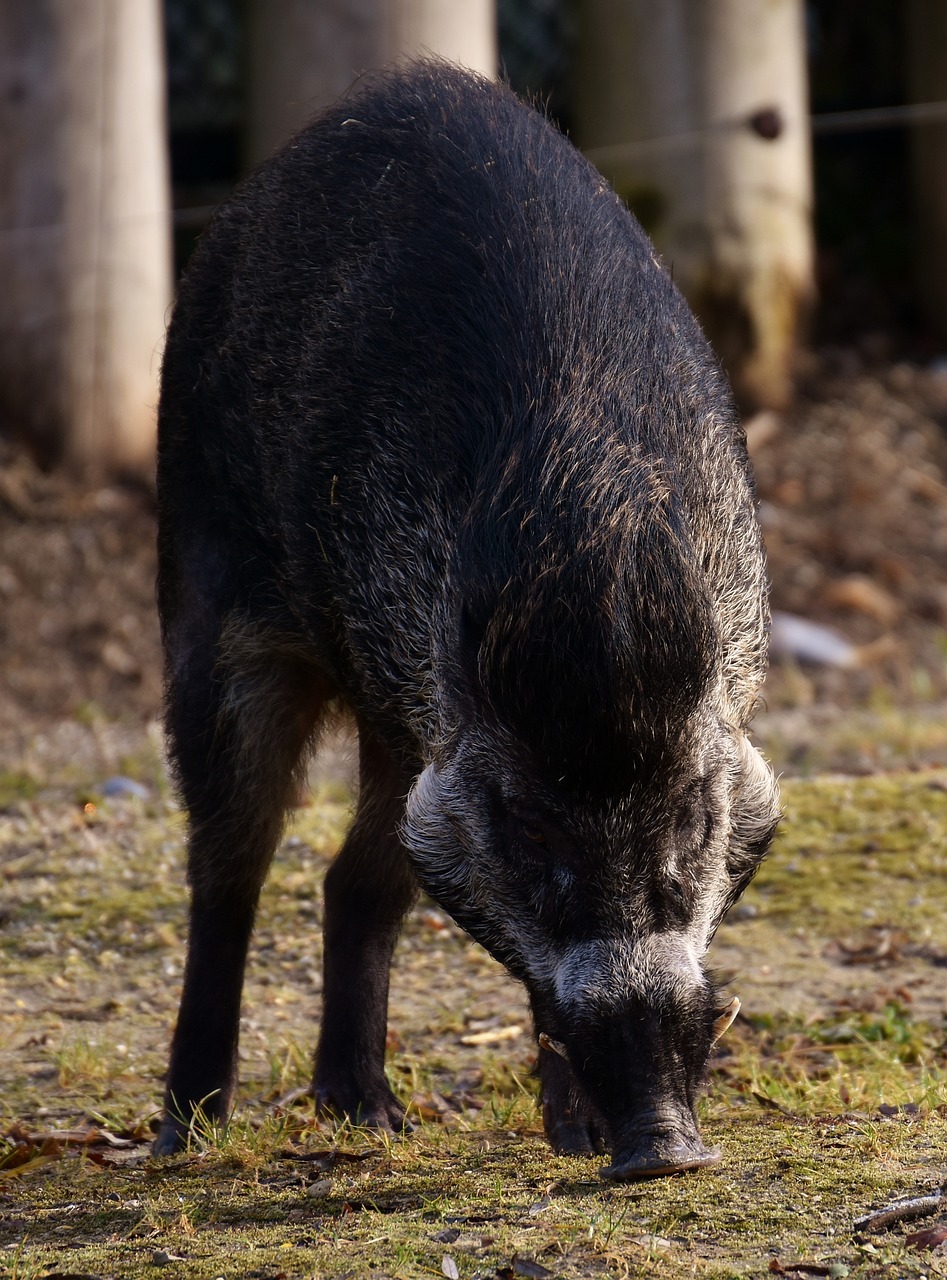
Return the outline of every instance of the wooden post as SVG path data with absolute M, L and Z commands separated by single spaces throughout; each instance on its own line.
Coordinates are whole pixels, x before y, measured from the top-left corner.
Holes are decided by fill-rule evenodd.
M 362 72 L 422 53 L 434 53 L 492 77 L 497 71 L 495 0 L 353 0 L 340 4 L 321 4 L 308 0 L 254 0 L 249 9 L 250 89 L 250 121 L 247 147 L 249 164 L 255 163 L 267 156 L 320 111 L 340 97 Z
M 919 292 L 927 319 L 940 341 L 947 341 L 947 120 L 916 123 L 912 130 L 912 155 L 917 224 L 916 229 Z M 915 103 L 947 102 L 947 4 L 942 0 L 910 0 L 908 35 L 909 77 L 911 97 Z
M 782 406 L 791 395 L 793 355 L 814 297 L 811 216 L 811 171 L 802 0 L 661 0 L 584 0 L 580 8 L 576 116 L 576 139 L 613 182 L 648 229 L 702 321 L 746 407 Z
M 4 5 L 0 19 L 0 78 L 5 88 L 0 126 L 7 151 L 7 182 L 0 185 L 0 342 L 0 411 L 9 427 L 30 441 L 44 461 L 102 473 L 149 473 L 153 465 L 154 421 L 160 351 L 171 293 L 171 260 L 162 29 L 159 0 L 48 0 L 44 4 Z

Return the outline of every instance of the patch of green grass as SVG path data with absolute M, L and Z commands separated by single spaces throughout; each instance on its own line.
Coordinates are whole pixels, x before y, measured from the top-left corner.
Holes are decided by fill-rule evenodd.
M 39 782 L 31 774 L 18 771 L 0 771 L 0 810 L 6 809 L 20 801 L 31 800 L 38 792 L 40 788 Z
M 728 1101 L 749 1097 L 803 1118 L 847 1113 L 880 1113 L 906 1108 L 906 1115 L 947 1103 L 947 1052 L 942 1029 L 912 1018 L 907 1010 L 890 1004 L 880 1013 L 841 1013 L 830 1006 L 821 1019 L 769 1015 L 750 1019 L 737 1027 L 714 1060 L 711 1095 Z
M 724 1161 L 714 1172 L 641 1184 L 609 1186 L 596 1177 L 601 1160 L 553 1157 L 539 1139 L 485 1126 L 474 1132 L 448 1132 L 430 1123 L 397 1142 L 346 1132 L 338 1144 L 326 1132 L 230 1128 L 218 1146 L 168 1160 L 109 1167 L 78 1159 L 43 1168 L 26 1181 L 8 1183 L 0 1246 L 11 1260 L 18 1249 L 21 1274 L 42 1275 L 44 1270 L 103 1275 L 153 1275 L 154 1258 L 169 1258 L 177 1276 L 243 1275 L 300 1277 L 380 1272 L 410 1278 L 440 1274 L 444 1256 L 452 1258 L 460 1276 L 490 1276 L 519 1259 L 539 1264 L 555 1275 L 725 1276 L 763 1273 L 771 1258 L 847 1268 L 853 1277 L 930 1275 L 931 1259 L 907 1250 L 899 1234 L 875 1237 L 869 1253 L 853 1236 L 853 1217 L 869 1205 L 938 1181 L 947 1125 L 935 1114 L 881 1122 L 857 1118 L 805 1120 L 750 1106 L 729 1115 L 724 1128 L 712 1113 L 706 1121 L 724 1147 Z M 16 1236 L 28 1198 L 30 1239 Z
M 880 775 L 863 778 L 823 778 L 785 781 L 782 790 L 785 818 L 770 855 L 747 896 L 770 919 L 805 929 L 816 928 L 828 937 L 850 935 L 872 923 L 906 927 L 919 945 L 926 941 L 939 946 L 947 943 L 944 910 L 947 891 L 947 775 L 942 773 Z
M 49 1056 L 56 1069 L 60 1087 L 68 1089 L 78 1085 L 98 1088 L 116 1081 L 127 1069 L 126 1046 L 101 1043 L 98 1039 L 79 1034 L 72 1036 L 51 1051 Z
M 914 1222 L 862 1240 L 852 1224 L 868 1208 L 939 1186 L 947 1168 L 947 1085 L 941 956 L 947 951 L 947 792 L 934 774 L 790 782 L 784 789 L 789 821 L 746 901 L 747 917 L 723 929 L 746 1000 L 743 1014 L 720 1045 L 700 1111 L 705 1139 L 722 1150 L 721 1164 L 703 1173 L 617 1186 L 597 1177 L 605 1158 L 555 1157 L 542 1138 L 526 1009 L 520 991 L 453 926 L 422 908 L 409 918 L 395 966 L 389 1075 L 416 1128 L 398 1139 L 316 1120 L 307 1101 L 278 1102 L 308 1081 L 319 1006 L 321 877 L 344 832 L 350 801 L 345 791 L 325 792 L 297 815 L 267 885 L 250 963 L 244 1023 L 241 1102 L 229 1125 L 196 1122 L 187 1154 L 157 1161 L 147 1155 L 147 1118 L 157 1105 L 181 973 L 185 907 L 180 817 L 159 803 L 103 802 L 90 815 L 77 806 L 27 803 L 0 818 L 10 910 L 0 937 L 0 1048 L 5 1061 L 0 1154 L 0 1274 L 24 1280 L 52 1273 L 127 1278 L 389 1276 L 413 1280 L 456 1272 L 466 1278 L 549 1273 L 564 1277 L 729 1277 L 767 1274 L 772 1258 L 862 1280 L 947 1274 L 943 1256 L 906 1243 Z M 463 1043 L 468 1027 L 506 1029 L 523 1024 L 521 1036 L 484 1045 Z M 777 980 L 792 960 L 792 980 L 812 996 L 805 1008 L 791 1008 Z M 106 1129 L 132 1144 L 81 1140 L 85 1128 Z
M 895 701 L 882 683 L 876 687 L 870 707 L 831 708 L 824 705 L 810 706 L 811 692 L 807 678 L 800 672 L 785 667 L 782 682 L 790 692 L 794 678 L 810 693 L 795 710 L 763 711 L 754 723 L 754 736 L 778 772 L 811 777 L 828 772 L 862 774 L 882 770 L 926 768 L 947 760 L 947 707 L 918 698 L 916 705 L 905 705 L 901 699 Z

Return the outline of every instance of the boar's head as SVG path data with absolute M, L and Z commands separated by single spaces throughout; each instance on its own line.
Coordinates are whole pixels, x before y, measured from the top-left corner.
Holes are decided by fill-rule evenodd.
M 538 1034 L 546 1132 L 555 1147 L 566 1150 L 612 1149 L 609 1178 L 645 1177 L 704 1165 L 715 1158 L 699 1137 L 694 1106 L 713 1041 L 730 1014 L 702 965 L 708 945 L 724 913 L 748 884 L 772 838 L 778 816 L 776 784 L 735 713 L 721 611 L 735 602 L 717 599 L 692 550 L 660 502 L 651 502 L 651 517 L 634 522 L 619 550 L 590 538 L 522 538 L 515 563 L 504 562 L 502 575 L 480 573 L 470 556 L 450 624 L 439 681 L 443 734 L 436 750 L 409 795 L 403 833 L 423 886 L 528 988 Z M 746 601 L 748 642 L 762 649 L 763 602 Z
M 637 1177 L 697 1166 L 712 1159 L 698 1137 L 695 1101 L 726 1006 L 702 966 L 706 949 L 722 916 L 749 881 L 772 837 L 777 817 L 775 787 L 765 765 L 742 733 L 717 725 L 711 750 L 656 772 L 618 798 L 553 791 L 524 763 L 508 768 L 517 746 L 494 726 L 483 725 L 421 774 L 409 798 L 406 833 L 423 884 L 460 924 L 527 986 L 544 1049 L 541 1063 L 547 1135 L 558 1149 L 591 1150 L 606 1142 L 613 1154 L 612 1177 Z

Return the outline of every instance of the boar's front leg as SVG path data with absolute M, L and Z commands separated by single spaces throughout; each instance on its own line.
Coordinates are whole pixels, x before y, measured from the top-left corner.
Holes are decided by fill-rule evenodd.
M 608 1140 L 604 1123 L 598 1115 L 585 1090 L 575 1076 L 561 1046 L 543 1036 L 540 1045 L 538 1068 L 544 1129 L 548 1141 L 556 1152 L 568 1154 L 603 1154 L 607 1148 Z
M 411 779 L 367 730 L 360 732 L 360 798 L 354 823 L 325 881 L 324 970 L 323 1015 L 312 1090 L 319 1110 L 351 1118 L 354 1122 L 389 1131 L 405 1127 L 405 1111 L 386 1083 L 384 1068 L 390 962 L 403 917 L 417 895 L 417 884 L 397 831 Z
M 213 1122 L 229 1119 L 236 1087 L 240 1003 L 246 957 L 260 891 L 297 785 L 298 770 L 327 698 L 323 681 L 311 667 L 267 650 L 231 616 L 226 625 L 229 641 L 213 622 L 210 602 L 195 610 L 165 607 L 165 627 L 173 662 L 169 678 L 167 727 L 175 770 L 189 817 L 188 872 L 191 885 L 190 921 L 184 983 L 165 1090 L 165 1110 L 153 1150 L 162 1156 L 182 1148 L 197 1114 Z M 232 663 L 226 658 L 229 650 L 243 655 Z

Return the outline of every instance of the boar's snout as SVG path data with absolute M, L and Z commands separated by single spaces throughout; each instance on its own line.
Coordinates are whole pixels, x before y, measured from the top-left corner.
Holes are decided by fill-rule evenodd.
M 701 1138 L 689 1109 L 677 1109 L 673 1107 L 660 1107 L 638 1114 L 632 1122 L 613 1135 L 613 1163 L 601 1171 L 601 1177 L 610 1180 L 639 1180 L 697 1169 L 716 1163 L 720 1158 L 718 1150 L 707 1148 Z
M 561 1040 L 547 1034 L 539 1040 L 547 1061 L 541 1060 L 546 1115 L 555 1116 L 557 1087 L 563 1071 L 549 1057 L 566 1058 L 580 1092 L 587 1098 L 589 1118 L 600 1117 L 609 1138 L 612 1162 L 601 1174 L 612 1181 L 642 1179 L 702 1168 L 719 1160 L 719 1153 L 704 1145 L 698 1130 L 694 1107 L 717 1030 L 739 1002 L 732 1001 L 721 1016 L 716 993 L 702 971 L 691 942 L 682 934 L 656 934 L 619 947 L 599 939 L 574 948 L 557 970 L 557 991 L 546 1021 L 560 1032 Z

